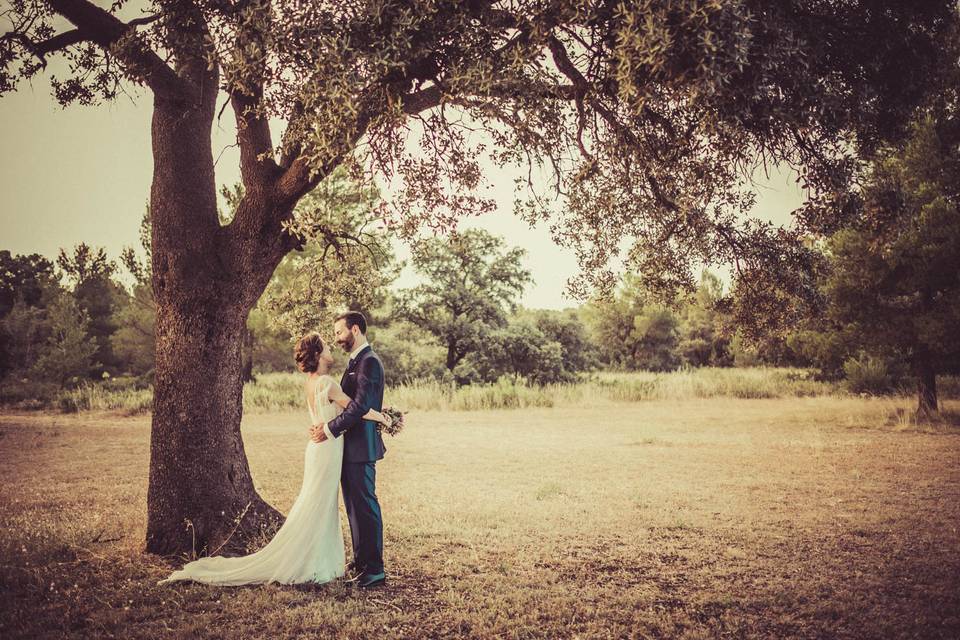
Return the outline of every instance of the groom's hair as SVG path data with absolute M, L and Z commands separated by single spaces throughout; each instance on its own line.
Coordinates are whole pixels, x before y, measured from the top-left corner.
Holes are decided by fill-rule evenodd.
M 348 330 L 355 326 L 359 327 L 361 334 L 365 335 L 367 328 L 367 323 L 363 314 L 358 311 L 349 311 L 342 314 L 336 318 L 336 321 L 343 320 L 345 323 Z

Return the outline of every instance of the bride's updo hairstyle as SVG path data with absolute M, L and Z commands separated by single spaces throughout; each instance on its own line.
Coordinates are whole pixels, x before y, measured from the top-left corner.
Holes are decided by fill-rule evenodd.
M 319 333 L 315 332 L 311 332 L 300 338 L 294 350 L 294 357 L 298 368 L 301 372 L 308 373 L 316 372 L 319 365 L 320 356 L 324 349 L 324 343 Z

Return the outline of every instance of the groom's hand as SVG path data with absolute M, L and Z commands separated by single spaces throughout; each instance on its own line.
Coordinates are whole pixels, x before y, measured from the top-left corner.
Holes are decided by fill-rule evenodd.
M 312 426 L 309 431 L 310 435 L 312 441 L 316 443 L 321 443 L 328 439 L 324 430 L 324 424 L 320 422 L 320 424 Z

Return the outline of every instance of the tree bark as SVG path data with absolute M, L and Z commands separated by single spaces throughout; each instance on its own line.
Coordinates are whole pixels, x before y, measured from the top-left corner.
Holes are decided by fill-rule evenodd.
M 255 382 L 256 378 L 253 374 L 253 353 L 254 340 L 252 331 L 245 326 L 243 332 L 242 348 L 241 352 L 242 364 L 242 383 Z
M 202 88 L 195 103 L 155 98 L 152 128 L 154 172 L 151 194 L 152 230 L 152 284 L 157 305 L 155 394 L 152 420 L 146 546 L 148 553 L 211 553 L 229 541 L 219 552 L 244 549 L 244 542 L 262 526 L 273 526 L 283 518 L 257 494 L 250 474 L 240 430 L 243 391 L 241 352 L 247 316 L 279 259 L 247 261 L 218 219 L 211 135 L 217 89 L 217 72 L 200 69 L 193 74 Z
M 921 419 L 928 419 L 936 417 L 939 413 L 936 380 L 936 371 L 927 352 L 920 352 L 914 356 L 914 371 L 917 379 L 918 403 L 917 416 Z

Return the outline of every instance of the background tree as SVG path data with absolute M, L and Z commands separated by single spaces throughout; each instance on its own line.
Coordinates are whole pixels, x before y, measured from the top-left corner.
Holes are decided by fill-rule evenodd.
M 874 162 L 873 170 L 865 189 L 863 215 L 856 225 L 840 230 L 830 238 L 827 248 L 831 269 L 824 287 L 829 318 L 848 339 L 847 345 L 877 353 L 899 353 L 910 365 L 917 382 L 918 414 L 926 418 L 938 413 L 936 374 L 960 370 L 960 253 L 960 214 L 957 187 L 960 182 L 960 152 L 948 124 L 928 116 L 914 126 L 912 134 L 902 149 L 885 149 Z
M 563 367 L 562 348 L 558 342 L 548 339 L 541 330 L 528 319 L 515 319 L 505 326 L 490 332 L 482 340 L 477 351 L 471 353 L 466 361 L 464 369 L 472 377 L 488 382 L 497 380 L 502 376 L 511 376 L 515 382 L 524 379 L 533 383 L 541 384 L 570 381 Z
M 536 327 L 547 339 L 560 345 L 563 373 L 565 379 L 573 379 L 577 374 L 595 368 L 598 362 L 597 346 L 590 341 L 585 323 L 578 309 L 567 309 L 562 311 L 544 310 L 528 311 L 520 316 L 531 316 Z
M 5 358 L 3 365 L 4 373 L 1 381 L 5 389 L 0 393 L 7 401 L 40 400 L 66 386 L 74 385 L 90 376 L 97 344 L 89 333 L 89 317 L 70 292 L 63 289 L 55 279 L 43 277 L 39 295 L 34 298 L 35 304 L 27 304 L 24 296 L 18 295 L 13 306 L 0 320 L 0 335 L 4 336 Z M 45 267 L 42 272 L 49 273 Z
M 695 367 L 706 366 L 729 366 L 733 364 L 733 357 L 729 348 L 730 341 L 728 321 L 719 309 L 719 304 L 724 297 L 723 282 L 715 275 L 704 269 L 698 288 L 687 304 L 683 306 L 681 323 L 678 329 L 680 337 L 678 347 L 679 354 L 685 364 Z
M 13 306 L 0 321 L 0 334 L 3 340 L 3 377 L 14 377 L 23 378 L 29 374 L 33 364 L 41 352 L 46 335 L 46 311 L 44 307 L 28 305 L 21 299 L 17 299 Z
M 603 363 L 614 368 L 634 368 L 631 362 L 629 345 L 633 324 L 633 319 L 640 311 L 644 303 L 642 288 L 637 278 L 628 274 L 623 277 L 620 285 L 611 295 L 594 299 L 584 308 L 584 316 L 590 329 L 592 341 L 598 346 L 598 353 Z
M 820 378 L 830 380 L 841 380 L 845 375 L 844 364 L 858 349 L 858 345 L 862 344 L 854 326 L 840 326 L 824 312 L 815 314 L 796 327 L 794 331 L 786 336 L 786 346 L 798 355 L 798 360 L 805 366 L 817 367 Z
M 652 371 L 670 371 L 679 367 L 680 361 L 678 354 L 679 332 L 679 319 L 673 309 L 657 304 L 648 304 L 643 307 L 640 313 L 633 318 L 633 326 L 629 336 L 629 341 L 623 346 L 629 350 L 631 368 Z
M 0 253 L 0 379 L 13 370 L 20 369 L 31 359 L 34 328 L 38 326 L 38 317 L 44 304 L 44 294 L 57 287 L 53 263 L 38 254 L 13 256 L 9 251 L 3 249 Z M 3 321 L 16 307 L 17 311 L 7 324 Z
M 383 361 L 386 374 L 386 383 L 391 386 L 400 384 L 413 383 L 423 380 L 443 380 L 449 373 L 444 365 L 446 349 L 437 343 L 433 336 L 425 329 L 413 323 L 397 318 L 392 318 L 389 313 L 382 315 L 384 319 L 389 318 L 389 322 L 378 322 L 370 327 L 368 337 Z
M 286 231 L 297 201 L 342 164 L 358 175 L 399 178 L 398 195 L 381 210 L 406 234 L 427 223 L 443 229 L 465 213 L 489 210 L 493 203 L 477 195 L 485 161 L 547 168 L 546 189 L 525 189 L 517 207 L 532 221 L 551 217 L 557 241 L 577 248 L 590 284 L 612 284 L 609 261 L 623 238 L 635 240 L 626 259 L 654 291 L 693 286 L 692 265 L 744 257 L 756 265 L 776 265 L 796 239 L 741 220 L 750 200 L 742 181 L 756 160 L 796 163 L 815 193 L 833 194 L 849 172 L 844 153 L 895 133 L 926 89 L 926 73 L 942 66 L 939 45 L 955 14 L 953 1 L 866 0 L 841 3 L 800 0 L 778 3 L 762 0 L 625 3 L 604 0 L 514 3 L 378 0 L 363 3 L 178 0 L 147 2 L 147 12 L 131 17 L 132 7 L 119 1 L 104 10 L 88 0 L 12 1 L 3 18 L 11 27 L 0 39 L 0 94 L 45 68 L 49 57 L 61 52 L 75 62 L 68 78 L 50 80 L 58 101 L 91 104 L 118 96 L 125 80 L 143 84 L 153 93 L 152 280 L 157 307 L 156 375 L 148 500 L 147 549 L 158 553 L 216 546 L 234 531 L 235 516 L 245 513 L 236 539 L 264 517 L 278 515 L 254 492 L 240 434 L 242 381 L 241 346 L 247 318 L 283 257 L 305 240 Z M 218 216 L 211 130 L 220 91 L 225 92 L 236 120 L 244 194 L 234 217 L 224 226 Z M 284 118 L 287 127 L 275 148 L 269 118 Z M 61 17 L 74 27 L 58 31 Z
M 134 280 L 124 300 L 114 313 L 114 324 L 118 327 L 110 339 L 114 353 L 127 372 L 140 376 L 146 376 L 152 383 L 152 373 L 154 366 L 155 345 L 156 303 L 153 296 L 151 279 L 152 265 L 152 256 L 150 240 L 151 221 L 149 204 L 141 220 L 139 238 L 144 257 L 142 261 L 132 247 L 125 247 L 121 253 L 120 260 Z
M 41 304 L 41 299 L 45 290 L 55 286 L 56 276 L 53 264 L 46 258 L 38 254 L 13 256 L 9 250 L 1 250 L 0 255 L 0 318 L 6 315 L 12 308 L 18 297 L 28 306 L 37 306 Z
M 681 363 L 677 352 L 679 319 L 672 309 L 655 302 L 653 296 L 644 289 L 639 278 L 628 274 L 611 298 L 592 301 L 586 311 L 586 316 L 602 359 L 612 366 L 632 370 L 665 371 L 675 369 Z
M 99 377 L 104 371 L 116 375 L 121 364 L 112 349 L 111 336 L 119 326 L 115 321 L 114 313 L 125 302 L 126 294 L 122 286 L 114 280 L 116 265 L 108 259 L 105 250 L 101 248 L 95 251 L 84 243 L 75 246 L 72 255 L 61 249 L 57 259 L 57 266 L 61 269 L 72 286 L 72 294 L 88 319 L 89 324 L 87 330 L 97 347 L 94 357 L 94 366 L 93 375 Z
M 445 366 L 452 373 L 470 352 L 479 351 L 495 329 L 507 325 L 507 313 L 515 310 L 518 297 L 532 280 L 529 271 L 521 266 L 525 251 L 519 248 L 507 248 L 504 239 L 483 230 L 468 230 L 449 238 L 433 238 L 421 241 L 411 248 L 411 265 L 425 280 L 424 284 L 398 292 L 397 315 L 429 331 L 446 350 Z
M 91 368 L 95 365 L 94 358 L 98 352 L 99 346 L 90 331 L 91 322 L 86 312 L 71 295 L 59 295 L 48 308 L 46 316 L 47 334 L 43 347 L 32 366 L 39 378 L 54 381 L 61 386 L 66 386 L 68 382 L 76 382 L 89 376 Z

